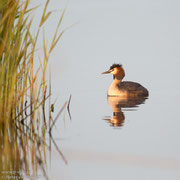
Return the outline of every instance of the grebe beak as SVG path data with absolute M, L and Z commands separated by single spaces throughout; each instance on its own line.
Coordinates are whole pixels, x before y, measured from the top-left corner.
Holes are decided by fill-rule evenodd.
M 102 73 L 103 74 L 107 74 L 112 72 L 114 70 L 109 70 Z

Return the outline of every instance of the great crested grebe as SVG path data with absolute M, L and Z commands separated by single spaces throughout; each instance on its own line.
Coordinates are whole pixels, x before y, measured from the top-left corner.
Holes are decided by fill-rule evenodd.
M 125 81 L 122 82 L 123 77 L 124 79 L 125 74 L 124 70 L 121 64 L 113 64 L 108 71 L 102 73 L 102 74 L 106 74 L 109 73 L 113 74 L 114 80 L 110 86 L 108 90 L 108 96 L 119 96 L 123 98 L 130 98 L 147 97 L 149 95 L 148 90 L 138 83 L 135 82 Z

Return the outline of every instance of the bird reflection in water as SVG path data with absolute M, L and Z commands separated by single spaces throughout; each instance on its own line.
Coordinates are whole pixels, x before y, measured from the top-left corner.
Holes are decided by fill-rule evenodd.
M 125 120 L 125 116 L 123 112 L 123 111 L 127 110 L 137 110 L 137 106 L 138 108 L 140 104 L 144 104 L 146 99 L 147 99 L 146 97 L 142 97 L 134 98 L 123 99 L 122 97 L 108 96 L 107 97 L 108 102 L 111 107 L 113 111 L 113 116 L 107 117 L 103 119 L 109 121 L 110 125 L 114 127 L 119 127 L 123 126 Z M 122 109 L 123 107 L 123 110 Z

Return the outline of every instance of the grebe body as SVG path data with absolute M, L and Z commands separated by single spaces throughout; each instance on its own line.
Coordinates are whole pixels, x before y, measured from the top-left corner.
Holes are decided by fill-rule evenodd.
M 114 80 L 110 87 L 109 86 L 108 92 L 108 96 L 120 96 L 125 98 L 136 97 L 140 97 L 144 96 L 142 97 L 148 96 L 148 90 L 138 83 L 135 82 L 125 81 L 119 83 Z
M 138 83 L 129 81 L 122 81 L 125 75 L 124 68 L 123 70 L 122 65 L 118 64 L 113 64 L 108 71 L 107 71 L 101 74 L 105 74 L 109 73 L 113 74 L 114 78 L 114 79 L 108 90 L 108 96 L 119 96 L 123 98 L 130 98 L 147 97 L 149 95 L 148 90 L 144 87 Z

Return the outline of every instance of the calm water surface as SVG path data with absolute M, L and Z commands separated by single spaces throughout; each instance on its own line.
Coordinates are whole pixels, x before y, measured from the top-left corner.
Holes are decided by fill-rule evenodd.
M 64 154 L 68 162 L 67 166 L 63 164 L 57 152 L 53 149 L 50 172 L 50 177 L 66 179 L 119 179 L 162 179 L 179 179 L 180 175 L 180 156 L 179 152 L 180 148 L 178 139 L 179 135 L 179 125 L 178 110 L 177 106 L 179 102 L 176 95 L 154 92 L 149 88 L 150 94 L 149 99 L 126 103 L 119 102 L 118 98 L 112 99 L 107 99 L 106 93 L 106 89 L 94 91 L 92 87 L 89 91 L 82 90 L 77 92 L 72 93 L 72 99 L 70 107 L 72 120 L 70 121 L 67 113 L 62 117 L 58 121 L 54 135 L 57 143 Z M 100 77 L 104 83 L 106 77 Z

